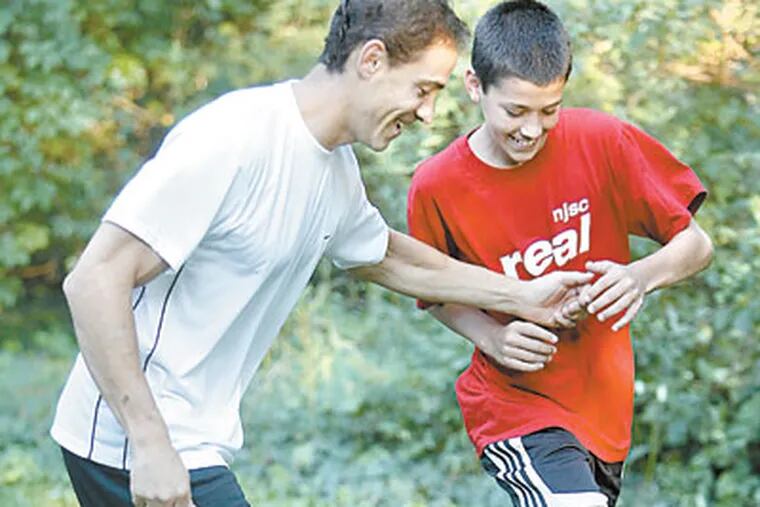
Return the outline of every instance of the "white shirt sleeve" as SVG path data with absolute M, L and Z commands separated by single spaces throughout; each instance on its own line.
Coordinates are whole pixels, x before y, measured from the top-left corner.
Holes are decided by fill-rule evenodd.
M 212 103 L 197 111 L 178 124 L 166 137 L 155 157 L 148 161 L 126 185 L 102 219 L 120 226 L 144 241 L 175 271 L 179 269 L 206 234 L 240 167 L 241 144 L 233 123 L 219 106 Z
M 376 264 L 383 260 L 387 251 L 389 231 L 387 225 L 378 210 L 368 201 L 363 184 L 359 183 L 349 210 L 331 242 L 326 254 L 339 269 L 348 269 L 360 266 Z

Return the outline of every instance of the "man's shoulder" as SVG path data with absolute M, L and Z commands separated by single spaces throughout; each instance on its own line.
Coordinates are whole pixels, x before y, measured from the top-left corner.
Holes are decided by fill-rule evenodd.
M 245 147 L 251 144 L 251 139 L 264 138 L 265 131 L 270 128 L 274 117 L 286 108 L 287 95 L 281 83 L 277 84 L 238 89 L 225 93 L 207 102 L 182 118 L 167 134 L 164 144 L 169 144 L 178 139 L 185 139 L 185 146 L 189 147 L 194 145 L 206 149 L 217 147 L 221 150 L 229 150 L 233 147 L 239 148 L 241 153 Z
M 288 98 L 285 87 L 285 82 L 266 85 L 261 85 L 229 91 L 210 101 L 189 116 L 215 116 L 232 120 L 237 118 L 243 121 L 249 122 L 267 111 L 276 111 L 282 109 L 282 105 Z M 255 116 L 250 115 L 255 112 Z

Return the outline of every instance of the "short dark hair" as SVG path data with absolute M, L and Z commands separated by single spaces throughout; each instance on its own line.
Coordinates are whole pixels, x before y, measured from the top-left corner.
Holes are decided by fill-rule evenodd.
M 328 35 L 319 62 L 325 65 L 330 72 L 342 72 L 349 56 L 356 47 L 372 39 L 378 39 L 384 42 L 387 49 L 391 65 L 412 60 L 418 52 L 425 49 L 435 42 L 447 42 L 459 48 L 465 45 L 469 36 L 469 31 L 466 25 L 453 11 L 446 0 L 342 0 L 332 18 Z
M 544 4 L 534 0 L 514 0 L 502 2 L 490 9 L 478 22 L 475 31 L 471 61 L 474 70 L 486 92 L 489 86 L 504 78 L 515 77 L 543 87 L 561 78 L 568 80 L 572 67 L 572 56 L 570 38 L 558 16 Z

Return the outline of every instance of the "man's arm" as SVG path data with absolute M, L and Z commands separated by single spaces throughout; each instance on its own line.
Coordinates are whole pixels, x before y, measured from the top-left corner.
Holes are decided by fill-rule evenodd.
M 713 253 L 712 242 L 702 228 L 692 219 L 689 226 L 674 236 L 665 246 L 648 256 L 626 265 L 604 260 L 587 262 L 587 270 L 602 276 L 594 283 L 583 289 L 578 299 L 579 304 L 586 307 L 589 313 L 596 314 L 598 321 L 603 321 L 621 312 L 625 312 L 622 317 L 613 324 L 612 329 L 616 331 L 630 323 L 642 305 L 646 294 L 655 290 L 679 282 L 709 266 Z M 574 310 L 575 304 L 571 304 L 565 309 L 565 313 Z
M 64 281 L 64 292 L 69 306 L 82 356 L 102 395 L 128 435 L 133 455 L 130 477 L 130 487 L 135 504 L 191 506 L 189 476 L 177 453 L 172 447 L 167 428 L 154 400 L 139 361 L 139 355 L 130 298 L 133 288 L 144 284 L 167 268 L 165 262 L 144 243 L 115 225 L 104 223 L 99 227 L 73 270 Z
M 429 246 L 404 234 L 391 230 L 388 248 L 384 259 L 376 265 L 354 268 L 351 272 L 364 279 L 374 282 L 401 293 L 435 303 L 456 303 L 505 313 L 551 327 L 572 327 L 573 320 L 563 315 L 562 306 L 573 297 L 573 289 L 589 281 L 592 277 L 591 273 L 557 272 L 529 281 L 519 281 L 481 267 L 457 261 Z

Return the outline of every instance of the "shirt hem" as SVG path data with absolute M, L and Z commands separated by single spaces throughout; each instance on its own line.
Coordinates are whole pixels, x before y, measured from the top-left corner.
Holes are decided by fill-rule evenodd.
M 72 436 L 62 428 L 52 427 L 49 433 L 52 438 L 58 445 L 71 453 L 89 461 L 102 465 L 122 470 L 122 458 L 112 460 L 102 456 L 103 452 L 94 452 L 89 456 L 88 444 L 83 442 L 79 439 Z M 178 452 L 182 462 L 186 469 L 190 470 L 215 466 L 223 466 L 229 469 L 229 465 L 218 452 L 211 450 L 187 450 Z M 107 447 L 101 444 L 100 447 L 105 448 L 116 455 L 121 455 L 123 452 L 123 448 L 115 449 L 111 447 Z M 126 469 L 129 470 L 129 461 L 127 461 Z

